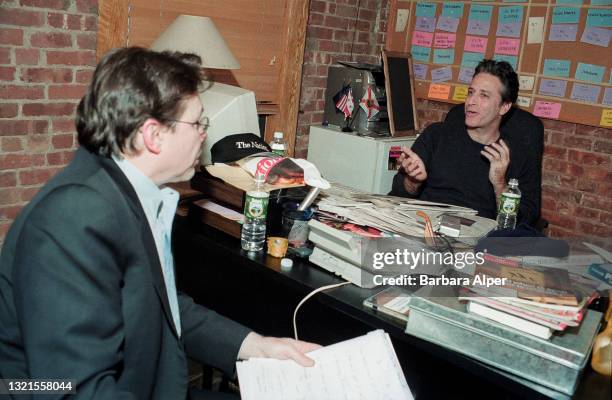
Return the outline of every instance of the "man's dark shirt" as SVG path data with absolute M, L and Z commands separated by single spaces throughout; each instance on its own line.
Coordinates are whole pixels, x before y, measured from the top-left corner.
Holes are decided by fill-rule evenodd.
M 412 146 L 412 150 L 423 160 L 428 176 L 417 195 L 412 195 L 405 190 L 403 183 L 405 175 L 402 169 L 394 178 L 391 195 L 415 198 L 429 201 L 447 203 L 471 208 L 477 210 L 480 216 L 495 219 L 497 214 L 495 193 L 488 176 L 491 163 L 479 153 L 485 146 L 471 139 L 464 124 L 446 122 L 432 124 L 420 135 Z M 506 181 L 517 177 L 522 195 L 518 218 L 518 223 L 525 222 L 533 225 L 539 216 L 539 202 L 536 198 L 540 184 L 535 164 L 528 161 L 527 152 L 524 144 L 510 138 L 502 132 L 501 137 L 510 149 L 510 162 L 506 174 Z

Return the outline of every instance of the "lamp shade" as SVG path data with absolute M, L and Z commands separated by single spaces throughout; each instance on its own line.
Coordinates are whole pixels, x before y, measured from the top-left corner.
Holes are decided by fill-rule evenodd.
M 212 21 L 209 17 L 205 17 L 188 15 L 179 15 L 155 41 L 150 48 L 157 51 L 162 51 L 167 50 L 198 54 L 202 59 L 202 67 L 206 68 L 227 69 L 240 69 L 240 64 L 234 56 Z

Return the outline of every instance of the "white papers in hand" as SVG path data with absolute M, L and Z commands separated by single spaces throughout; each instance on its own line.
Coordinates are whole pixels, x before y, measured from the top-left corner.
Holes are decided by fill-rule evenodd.
M 313 399 L 328 400 L 400 400 L 413 399 L 388 334 L 381 330 L 376 330 L 365 335 L 316 350 L 308 354 L 315 362 L 315 366 L 310 368 L 302 367 L 293 361 L 258 358 L 236 363 L 242 400 L 308 400 Z

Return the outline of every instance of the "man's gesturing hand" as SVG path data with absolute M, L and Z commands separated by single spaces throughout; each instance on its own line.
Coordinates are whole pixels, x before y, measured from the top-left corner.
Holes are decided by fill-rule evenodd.
M 510 161 L 510 150 L 503 140 L 499 139 L 499 143 L 493 143 L 484 147 L 484 148 L 480 153 L 490 161 L 489 179 L 494 188 L 496 195 L 499 196 L 505 187 L 506 183 L 505 175 Z

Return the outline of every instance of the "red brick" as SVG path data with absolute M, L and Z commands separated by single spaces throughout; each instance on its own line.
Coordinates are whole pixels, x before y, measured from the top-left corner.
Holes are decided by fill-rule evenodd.
M 569 150 L 568 157 L 571 161 L 578 163 L 582 165 L 593 165 L 597 166 L 610 164 L 610 156 L 598 154 L 596 153 L 579 151 L 575 150 Z
M 604 224 L 604 225 L 611 226 L 612 224 L 612 212 L 604 212 L 602 211 L 600 215 L 600 222 Z
M 17 176 L 16 172 L 12 171 L 9 171 L 5 172 L 0 172 L 0 187 L 13 187 L 15 186 L 17 182 L 16 178 Z
M 82 70 L 77 70 L 76 73 L 75 82 L 80 83 L 84 83 L 88 84 L 91 82 L 93 74 L 94 69 L 86 69 Z
M 83 16 L 79 15 L 59 13 L 48 13 L 47 17 L 49 25 L 53 27 L 62 29 L 67 30 L 81 30 L 82 24 Z
M 81 65 L 94 66 L 96 63 L 95 52 L 91 51 L 47 51 L 47 63 L 51 65 Z
M 592 150 L 593 140 L 586 137 L 566 136 L 564 140 L 565 147 L 586 150 Z
M 0 148 L 1 152 L 5 153 L 14 152 L 18 152 L 23 150 L 23 142 L 21 138 L 17 137 L 0 137 Z
M 44 90 L 42 86 L 33 86 L 11 85 L 0 85 L 0 98 L 5 99 L 40 99 L 44 98 Z
M 327 10 L 327 2 L 318 0 L 311 0 L 309 7 L 311 13 L 312 12 L 316 12 L 325 13 Z
M 13 221 L 18 215 L 22 209 L 22 206 L 7 206 L 3 207 L 0 207 L 0 220 L 6 220 Z
M 576 135 L 591 136 L 596 138 L 612 140 L 612 129 L 601 127 L 596 127 L 580 124 L 576 124 Z
M 42 169 L 33 169 L 19 172 L 19 180 L 21 185 L 28 186 L 41 184 L 45 183 L 59 171 L 59 168 L 46 168 Z
M 21 6 L 41 8 L 46 8 L 62 10 L 67 10 L 70 6 L 71 2 L 63 0 L 20 0 L 20 4 Z
M 573 232 L 570 230 L 565 229 L 554 226 L 549 226 L 549 228 L 547 228 L 547 233 L 550 237 L 554 238 L 558 238 L 571 237 L 575 236 Z
M 73 151 L 62 151 L 60 152 L 56 152 L 47 154 L 47 161 L 49 165 L 65 165 L 69 163 L 73 156 Z
M 598 219 L 600 215 L 600 211 L 598 210 L 577 206 L 575 209 L 575 215 L 582 218 L 589 219 L 593 219 L 597 220 Z
M 3 102 L 1 103 L 0 104 L 0 118 L 11 118 L 17 116 L 18 109 L 18 105 L 14 103 L 7 103 Z
M 343 30 L 333 30 L 333 39 L 337 41 L 343 41 L 348 42 L 352 41 L 354 33 L 355 32 Z
M 0 67 L 0 80 L 3 81 L 13 81 L 15 77 L 16 68 L 12 67 Z
M 583 193 L 576 191 L 572 190 L 568 190 L 564 188 L 556 187 L 544 184 L 542 186 L 542 196 L 549 196 L 554 198 L 558 201 L 566 201 L 571 203 L 580 204 L 583 197 Z M 584 205 L 588 207 L 585 203 Z M 598 208 L 597 206 L 593 208 Z
M 97 16 L 86 16 L 85 19 L 85 30 L 88 31 L 96 32 L 97 30 L 97 26 L 98 20 Z
M 0 48 L 0 64 L 11 64 L 11 59 L 10 48 Z
M 324 25 L 324 15 L 320 13 L 314 12 L 310 12 L 308 19 L 308 26 L 320 26 Z
M 52 145 L 54 149 L 69 149 L 73 147 L 74 145 L 74 135 L 72 134 L 60 134 L 58 135 L 53 135 L 51 141 L 52 141 Z
M 337 5 L 335 15 L 342 17 L 347 17 L 352 19 L 356 17 L 357 15 L 357 9 L 356 7 L 346 6 Z
M 612 226 L 607 226 L 602 224 L 596 223 L 592 223 L 584 221 L 579 221 L 576 230 L 579 233 L 585 234 L 589 236 L 609 237 L 612 236 Z
M 542 197 L 542 201 L 541 206 L 542 210 L 556 211 L 556 200 L 550 197 Z
M 543 124 L 545 130 L 557 131 L 567 133 L 575 133 L 576 129 L 576 124 L 562 121 L 546 119 L 542 119 Z
M 324 20 L 324 26 L 331 28 L 335 28 L 340 29 L 347 30 L 349 26 L 349 19 L 332 16 L 328 15 L 325 15 Z
M 48 121 L 44 120 L 25 120 L 21 119 L 19 120 L 0 120 L 0 136 L 13 136 L 20 135 L 35 134 L 46 133 L 48 129 Z
M 20 200 L 19 191 L 14 188 L 11 188 L 7 189 L 0 189 L 0 205 L 12 205 L 18 203 Z
M 86 85 L 53 85 L 48 87 L 48 99 L 74 99 L 78 100 L 82 98 L 88 86 Z
M 78 12 L 82 13 L 97 14 L 98 10 L 98 0 L 80 0 L 76 2 Z
M 71 83 L 73 80 L 73 73 L 72 69 L 66 68 L 24 68 L 21 72 L 21 79 L 23 82 L 50 83 Z
M 65 116 L 74 114 L 76 104 L 72 103 L 30 103 L 28 104 L 24 104 L 22 108 L 22 112 L 24 116 Z
M 77 35 L 77 47 L 81 49 L 96 50 L 97 40 L 97 35 L 94 33 L 87 33 L 85 34 L 81 34 Z
M 590 181 L 588 179 L 578 178 L 576 180 L 575 187 L 577 190 L 585 192 L 596 192 L 598 185 L 596 182 Z
M 612 201 L 610 198 L 606 198 L 590 194 L 585 194 L 580 202 L 580 204 L 586 207 L 591 208 L 602 210 L 612 210 Z
M 329 40 L 320 40 L 319 43 L 319 51 L 337 52 L 341 51 L 341 43 Z
M 20 194 L 20 200 L 23 202 L 29 202 L 36 194 L 39 190 L 40 190 L 41 186 L 36 186 L 38 187 L 26 188 L 22 188 L 19 190 Z
M 4 45 L 8 45 L 21 46 L 23 43 L 23 30 L 19 29 L 1 28 L 0 31 L 0 44 Z
M 31 155 L 25 154 L 0 154 L 0 169 L 7 170 L 11 169 L 24 168 L 31 166 Z
M 607 141 L 599 140 L 595 142 L 593 146 L 593 150 L 597 152 L 609 154 L 612 154 L 612 141 Z
M 52 121 L 52 131 L 53 133 L 66 132 L 75 132 L 75 122 L 73 118 L 69 119 L 64 119 L 54 118 Z
M 47 135 L 32 135 L 27 137 L 26 142 L 26 149 L 29 154 L 38 153 L 45 153 L 49 151 L 50 147 L 50 137 Z
M 331 40 L 333 36 L 335 38 L 334 39 L 338 40 L 335 36 L 334 34 L 339 31 L 334 31 L 333 29 L 322 27 L 309 27 L 308 30 L 308 34 L 309 38 L 320 39 L 326 39 Z
M 560 214 L 561 213 L 547 213 L 545 217 L 549 222 L 552 225 L 558 226 L 567 229 L 574 230 L 576 226 L 576 220 L 574 217 Z
M 0 11 L 0 24 L 21 26 L 34 27 L 44 26 L 44 14 L 40 12 L 34 11 L 15 9 L 4 8 L 2 13 Z
M 16 60 L 16 64 L 21 66 L 22 65 L 37 65 L 39 62 L 39 55 L 40 51 L 38 49 L 20 48 L 15 49 Z
M 549 157 L 558 159 L 562 160 L 566 160 L 567 158 L 567 149 L 561 147 L 548 145 L 544 147 L 544 157 Z
M 30 42 L 32 47 L 51 48 L 57 48 L 72 47 L 72 38 L 70 34 L 53 32 L 54 33 L 46 32 L 39 32 L 33 33 L 30 37 Z

